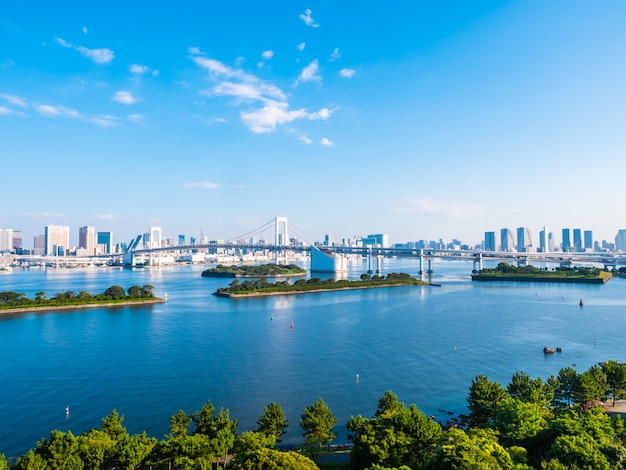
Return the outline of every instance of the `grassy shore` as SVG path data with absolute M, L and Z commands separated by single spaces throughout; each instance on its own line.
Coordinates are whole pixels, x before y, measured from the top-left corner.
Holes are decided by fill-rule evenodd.
M 53 306 L 30 306 L 26 307 L 10 306 L 4 306 L 0 307 L 0 316 L 17 314 L 21 313 L 40 312 L 71 310 L 84 309 L 102 307 L 112 307 L 129 306 L 148 305 L 167 302 L 166 299 L 156 297 L 149 299 L 123 300 L 117 301 L 106 301 L 83 304 L 69 304 Z

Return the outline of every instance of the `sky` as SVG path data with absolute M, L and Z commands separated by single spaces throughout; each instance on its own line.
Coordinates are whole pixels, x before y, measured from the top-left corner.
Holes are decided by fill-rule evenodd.
M 485 232 L 524 226 L 532 228 L 535 246 L 544 225 L 560 240 L 562 227 L 593 230 L 595 239 L 611 241 L 626 224 L 622 177 L 626 174 L 626 2 L 616 0 L 428 1 L 377 2 L 364 0 L 195 2 L 102 2 L 36 0 L 29 2 L 0 2 L 0 156 L 3 203 L 0 207 L 0 228 L 21 229 L 25 248 L 48 225 L 70 225 L 72 245 L 78 243 L 78 226 L 91 225 L 98 231 L 113 231 L 116 242 L 126 242 L 153 226 L 161 226 L 165 236 L 200 236 L 201 231 L 211 239 L 233 239 L 281 215 L 309 241 L 387 233 L 391 243 L 455 238 L 471 245 L 481 243 Z

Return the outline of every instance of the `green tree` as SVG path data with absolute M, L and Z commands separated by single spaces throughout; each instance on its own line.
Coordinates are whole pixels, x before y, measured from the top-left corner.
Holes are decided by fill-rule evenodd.
M 40 454 L 36 453 L 31 449 L 24 455 L 19 458 L 15 467 L 19 470 L 48 470 L 51 468 L 47 465 L 46 461 Z
M 268 406 L 264 408 L 264 411 L 257 421 L 257 431 L 264 433 L 267 436 L 273 436 L 277 443 L 281 443 L 281 436 L 285 434 L 288 422 L 280 405 L 272 401 Z
M 373 417 L 369 419 L 361 416 L 351 417 L 346 425 L 349 440 L 354 444 L 351 453 L 351 463 L 353 468 L 369 468 L 376 464 L 384 467 L 398 467 L 405 465 L 414 468 L 421 468 L 430 457 L 436 442 L 442 431 L 440 425 L 424 415 L 414 404 L 406 408 L 392 392 L 388 391 L 379 401 L 378 409 Z
M 570 367 L 560 369 L 558 375 L 559 387 L 556 394 L 556 399 L 558 403 L 568 407 L 572 405 L 574 398 L 577 379 L 578 374 L 577 374 L 576 370 Z
M 595 400 L 603 400 L 608 393 L 609 387 L 606 376 L 602 369 L 598 366 L 594 365 L 584 372 L 578 375 L 574 387 L 574 398 L 578 404 L 583 404 Z
M 229 464 L 229 468 L 239 468 L 239 466 L 251 458 L 256 451 L 266 448 L 275 448 L 275 435 L 267 435 L 263 432 L 257 431 L 246 431 L 237 436 L 236 437 L 233 446 L 233 458 Z
M 304 456 L 295 452 L 285 452 L 273 449 L 265 448 L 256 451 L 252 454 L 243 462 L 234 464 L 233 468 L 237 470 L 320 470 L 315 462 Z
M 9 470 L 9 465 L 6 459 L 4 454 L 0 454 L 0 470 Z
M 228 460 L 228 452 L 232 447 L 235 438 L 237 426 L 237 421 L 229 419 L 229 411 L 222 409 L 214 417 L 215 408 L 208 399 L 200 411 L 195 412 L 192 419 L 196 424 L 196 428 L 194 435 L 200 434 L 206 436 L 209 440 L 213 454 L 219 459 Z
M 190 425 L 192 421 L 192 415 L 189 415 L 182 410 L 179 410 L 175 415 L 171 416 L 170 420 L 170 424 L 169 431 L 172 435 L 177 436 L 183 436 L 188 435 L 188 430 Z
M 470 427 L 477 427 L 482 428 L 490 426 L 497 406 L 507 397 L 507 393 L 499 383 L 490 381 L 483 375 L 478 375 L 472 382 L 467 399 L 468 407 L 470 412 L 469 419 Z
M 115 299 L 124 299 L 126 296 L 126 292 L 123 287 L 119 286 L 111 286 L 104 291 L 104 295 L 106 298 Z
M 99 429 L 93 429 L 88 432 L 84 433 L 78 437 L 79 454 L 84 464 L 86 470 L 98 470 L 103 468 L 106 457 L 112 454 L 115 446 L 115 443 L 107 433 Z
M 315 461 L 321 450 L 321 446 L 335 439 L 336 435 L 332 430 L 337 423 L 337 419 L 332 413 L 330 409 L 325 403 L 322 398 L 318 398 L 315 403 L 306 407 L 304 412 L 301 416 L 300 425 L 303 431 L 303 435 L 314 460 Z
M 615 406 L 616 398 L 624 396 L 624 389 L 626 389 L 626 364 L 616 362 L 618 361 L 610 360 L 605 363 L 603 363 L 601 367 L 606 376 L 608 385 L 609 391 L 613 399 L 613 406 Z
M 82 470 L 84 466 L 78 454 L 79 445 L 78 441 L 70 431 L 66 433 L 59 431 L 53 430 L 48 440 L 43 439 L 38 442 L 36 452 L 40 454 L 47 463 L 51 470 Z
M 495 427 L 501 434 L 504 445 L 520 445 L 526 448 L 526 444 L 539 433 L 548 427 L 548 423 L 549 413 L 542 404 L 534 402 L 525 402 L 519 399 L 507 397 L 498 406 L 495 411 L 494 420 Z
M 506 450 L 498 442 L 496 431 L 489 429 L 470 429 L 467 433 L 457 427 L 444 432 L 439 440 L 433 456 L 425 467 L 430 470 L 473 470 L 510 469 L 514 468 L 513 460 Z

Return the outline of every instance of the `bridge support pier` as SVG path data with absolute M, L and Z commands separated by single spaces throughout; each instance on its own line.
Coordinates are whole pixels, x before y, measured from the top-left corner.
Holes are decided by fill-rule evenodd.
M 483 269 L 482 262 L 482 253 L 477 253 L 479 254 L 475 255 L 473 262 L 473 271 L 479 271 Z M 478 269 L 475 268 L 479 267 L 478 268 Z
M 423 249 L 420 249 L 419 252 L 419 272 L 420 280 L 424 280 L 424 257 L 424 253 Z

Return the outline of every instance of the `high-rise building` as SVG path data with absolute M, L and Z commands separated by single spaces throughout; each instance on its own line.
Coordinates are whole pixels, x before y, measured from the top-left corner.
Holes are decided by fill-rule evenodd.
M 484 251 L 496 251 L 496 236 L 494 231 L 489 231 L 491 232 L 485 232 L 484 245 Z
M 544 226 L 539 235 L 539 250 L 544 253 L 545 253 L 550 251 L 549 244 L 549 236 L 548 227 Z
M 561 248 L 563 252 L 567 252 L 571 251 L 571 247 L 570 230 L 569 228 L 563 228 L 562 231 L 562 241 Z
M 21 230 L 13 230 L 13 235 L 12 246 L 15 250 L 22 247 L 22 234 Z
M 528 227 L 517 227 L 517 252 L 524 252 L 528 251 L 532 246 L 532 238 L 531 229 Z
M 113 242 L 113 236 L 112 232 L 97 232 L 97 249 L 99 254 L 112 254 Z
M 69 247 L 69 236 L 70 230 L 69 226 L 50 225 L 44 227 L 44 254 L 47 255 L 57 256 L 66 253 Z
M 594 247 L 593 239 L 593 235 L 591 230 L 585 230 L 584 233 L 584 248 L 587 249 L 593 249 Z
M 574 251 L 577 252 L 582 252 L 582 250 L 583 246 L 581 228 L 576 228 L 574 229 L 573 230 L 573 243 Z
M 513 230 L 508 228 L 502 228 L 500 231 L 500 250 L 506 252 L 514 250 L 515 246 L 515 239 Z
M 626 229 L 620 229 L 615 237 L 615 250 L 620 251 L 626 251 Z
M 88 256 L 92 256 L 96 254 L 96 234 L 95 227 L 89 226 L 79 227 L 79 248 L 82 248 L 86 250 Z
M 13 229 L 0 229 L 0 252 L 9 252 L 13 250 Z
M 33 244 L 33 248 L 34 254 L 40 255 L 44 253 L 45 249 L 45 239 L 44 235 L 38 235 L 34 236 Z

